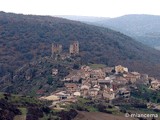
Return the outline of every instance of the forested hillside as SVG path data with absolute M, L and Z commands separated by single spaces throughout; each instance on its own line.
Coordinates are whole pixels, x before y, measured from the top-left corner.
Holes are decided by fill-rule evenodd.
M 12 81 L 12 83 L 16 83 L 16 80 L 20 78 L 14 79 L 17 72 L 21 67 L 25 68 L 25 72 L 30 69 L 29 65 L 27 68 L 23 67 L 27 64 L 36 62 L 42 58 L 47 56 L 48 58 L 51 54 L 51 43 L 55 42 L 63 45 L 63 52 L 68 52 L 69 44 L 74 40 L 79 41 L 80 45 L 80 64 L 95 63 L 102 63 L 107 65 L 112 66 L 120 64 L 124 65 L 133 71 L 137 71 L 143 73 L 147 73 L 151 76 L 160 77 L 159 73 L 160 71 L 160 52 L 153 49 L 145 46 L 129 37 L 118 32 L 105 28 L 89 25 L 82 23 L 54 17 L 46 16 L 42 16 L 24 15 L 9 13 L 0 12 L 0 80 L 2 84 L 4 81 Z M 30 66 L 38 70 L 40 69 L 45 70 L 48 69 L 44 67 L 36 67 L 41 63 L 36 63 L 36 65 Z M 23 81 L 26 81 L 25 77 L 21 77 L 21 84 L 23 87 Z M 46 74 L 44 72 L 44 79 Z M 34 73 L 38 74 L 37 72 Z

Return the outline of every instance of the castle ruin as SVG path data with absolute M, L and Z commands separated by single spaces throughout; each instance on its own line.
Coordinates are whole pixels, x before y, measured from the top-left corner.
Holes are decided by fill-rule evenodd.
M 69 54 L 65 53 L 62 53 L 62 45 L 57 43 L 52 43 L 51 52 L 51 57 L 56 59 L 56 60 L 61 57 L 62 57 L 66 58 L 63 56 L 69 56 L 67 55 L 71 56 L 69 55 L 75 55 L 79 54 L 79 42 L 77 41 L 73 41 L 70 45 L 69 50 Z
M 51 49 L 52 55 L 52 57 L 57 54 L 60 54 L 62 51 L 62 45 L 60 44 L 56 44 L 58 43 L 54 44 L 52 42 L 52 49 L 51 47 L 52 51 Z
M 70 44 L 69 53 L 72 54 L 79 54 L 79 42 L 78 41 L 74 41 Z

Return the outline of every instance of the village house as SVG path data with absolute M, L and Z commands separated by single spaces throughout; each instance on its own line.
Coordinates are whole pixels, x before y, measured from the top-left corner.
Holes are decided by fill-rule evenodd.
M 79 76 L 74 76 L 70 79 L 72 79 L 72 82 L 79 83 L 80 83 L 81 77 Z
M 106 76 L 105 72 L 103 71 L 101 70 L 103 69 L 98 69 L 96 70 L 92 70 L 90 76 L 92 78 L 100 79 L 104 79 Z
M 120 88 L 125 87 L 127 82 L 121 81 L 113 81 L 112 85 L 112 89 L 115 91 L 116 91 Z
M 114 69 L 114 67 L 108 67 L 101 69 L 107 74 L 113 73 L 112 72 Z
M 80 83 L 81 81 L 80 82 L 81 78 L 82 77 L 78 76 L 75 75 L 70 77 L 68 76 L 63 79 L 65 80 L 61 80 L 68 83 Z
M 110 77 L 105 77 L 105 80 L 112 80 L 113 79 L 111 75 L 111 77 L 109 76 Z
M 54 94 L 56 97 L 57 95 L 60 100 L 65 99 L 67 99 L 70 95 L 71 94 L 67 93 L 67 91 L 61 91 Z
M 153 77 L 148 77 L 148 82 L 151 83 L 151 82 L 157 80 Z
M 85 65 L 81 67 L 81 70 L 86 72 L 90 72 L 92 69 L 88 66 Z
M 132 90 L 137 91 L 138 89 L 138 87 L 136 85 L 132 85 L 129 87 L 132 92 Z
M 99 89 L 95 88 L 91 88 L 89 91 L 89 96 L 94 97 L 96 97 L 98 94 Z
M 81 96 L 81 93 L 77 91 L 78 92 L 74 92 L 73 95 L 76 96 Z
M 77 91 L 78 87 L 75 83 L 65 83 L 64 86 L 65 84 L 66 91 L 72 94 L 72 93 Z
M 73 75 L 75 76 L 79 76 L 81 78 L 85 78 L 85 72 L 81 70 L 78 70 L 76 74 Z
M 88 94 L 90 87 L 86 85 L 82 85 L 81 88 L 81 95 L 84 97 L 88 96 Z
M 62 80 L 60 81 L 71 83 L 81 83 L 82 81 L 80 80 L 85 79 L 85 74 L 82 72 L 78 70 L 75 70 L 73 71 Z
M 114 80 L 116 80 L 118 83 L 119 81 L 124 84 L 128 82 L 126 78 L 124 78 L 128 76 L 123 77 L 121 76 L 116 76 Z
M 70 54 L 66 53 L 61 53 L 60 56 L 62 60 L 64 60 L 68 58 L 70 58 Z
M 103 98 L 108 100 L 112 100 L 115 99 L 115 94 L 113 90 L 114 89 L 111 89 L 104 91 L 102 95 Z
M 99 85 L 95 85 L 91 88 L 97 89 L 99 91 L 100 90 L 100 86 Z
M 42 99 L 44 99 L 52 101 L 56 102 L 54 101 L 60 101 L 64 99 L 66 99 L 70 97 L 70 94 L 65 91 L 57 91 L 53 93 L 49 96 L 39 98 Z
M 61 81 L 66 82 L 70 82 L 71 81 L 71 77 L 69 76 L 67 76 Z
M 54 68 L 52 70 L 52 76 L 56 76 L 58 73 L 58 69 Z
M 139 80 L 139 82 L 143 83 L 141 84 L 149 85 L 149 79 L 148 74 L 141 74 L 141 76 Z
M 117 93 L 116 96 L 116 98 L 129 98 L 130 96 L 130 91 L 129 91 L 125 88 L 120 88 Z
M 113 91 L 115 91 L 119 89 L 120 88 L 119 84 L 118 84 L 113 81 L 112 86 Z
M 81 77 L 85 79 L 90 78 L 90 72 L 85 72 L 84 74 L 84 78 L 83 76 Z
M 108 80 L 102 79 L 98 79 L 98 84 L 100 85 L 101 89 L 110 88 L 112 87 L 112 84 L 113 80 L 109 79 Z
M 147 81 L 149 77 L 148 78 L 148 74 L 141 74 L 141 78 L 142 80 L 146 80 Z
M 124 67 L 120 65 L 116 66 L 115 65 L 115 70 L 116 74 L 121 73 L 126 73 L 124 72 L 128 73 L 128 68 Z
M 91 84 L 91 86 L 98 85 L 98 80 L 96 79 L 89 79 L 89 80 Z
M 141 78 L 141 74 L 137 72 L 131 72 L 132 75 L 134 75 L 136 79 L 140 79 Z
M 65 104 L 69 104 L 74 103 L 78 100 L 77 99 L 76 97 L 70 97 L 72 98 L 68 98 L 61 101 L 61 103 Z
M 117 77 L 115 75 L 112 75 L 108 76 L 108 77 L 113 80 L 114 79 Z M 105 79 L 106 79 L 106 78 L 105 77 Z
M 46 97 L 42 97 L 39 99 L 44 100 L 55 101 L 59 101 L 61 99 L 57 96 L 55 95 L 51 95 Z
M 125 79 L 129 82 L 134 83 L 136 82 L 136 80 L 140 79 L 140 76 L 132 74 L 133 73 L 128 73 L 123 75 Z
M 90 78 L 90 74 L 91 72 L 90 71 L 86 71 L 82 69 L 78 72 L 79 77 L 80 76 L 82 77 L 80 78 L 86 79 Z
M 151 85 L 150 88 L 154 90 L 159 90 L 160 88 L 160 81 L 156 80 L 152 80 L 154 81 L 151 81 Z

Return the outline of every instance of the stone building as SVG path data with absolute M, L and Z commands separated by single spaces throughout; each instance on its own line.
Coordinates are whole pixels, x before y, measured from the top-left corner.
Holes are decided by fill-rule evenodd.
M 129 98 L 130 96 L 130 91 L 129 91 L 125 88 L 120 88 L 118 91 L 118 93 L 116 95 L 117 98 Z
M 66 89 L 67 92 L 72 93 L 77 91 L 78 87 L 76 84 L 72 83 L 65 83 L 64 85 Z
M 151 85 L 150 88 L 154 90 L 159 90 L 160 88 L 160 81 L 156 80 L 152 80 L 154 81 L 151 81 Z
M 52 44 L 51 53 L 52 51 L 52 56 L 57 55 L 55 54 L 60 54 L 62 51 L 62 45 L 60 44 L 54 43 L 56 44 Z
M 78 41 L 74 41 L 70 44 L 69 53 L 72 54 L 79 54 L 79 42 Z
M 103 71 L 101 70 L 103 69 L 95 69 L 97 70 L 92 70 L 90 74 L 91 79 L 92 78 L 99 79 L 105 79 L 106 75 L 107 74 Z
M 58 73 L 58 69 L 53 68 L 52 71 L 52 76 L 56 76 Z
M 124 72 L 128 73 L 128 68 L 124 67 L 120 65 L 116 66 L 115 67 L 115 72 L 118 73 L 124 73 Z

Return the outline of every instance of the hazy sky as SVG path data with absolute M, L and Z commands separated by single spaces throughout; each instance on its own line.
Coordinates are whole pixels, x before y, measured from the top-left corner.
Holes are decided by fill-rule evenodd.
M 73 15 L 92 16 L 113 17 L 119 16 L 127 14 L 147 14 L 160 15 L 160 0 L 0 0 L 0 11 L 10 12 L 28 14 L 47 15 Z

